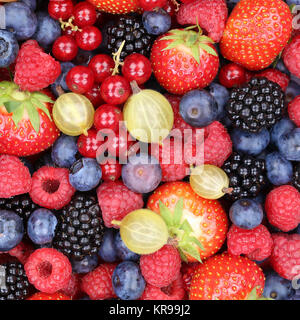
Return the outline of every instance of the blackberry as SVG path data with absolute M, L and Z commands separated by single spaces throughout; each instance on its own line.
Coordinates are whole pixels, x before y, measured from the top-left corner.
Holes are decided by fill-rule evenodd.
M 103 220 L 102 222 L 101 211 L 96 196 L 90 193 L 84 193 L 78 192 L 73 197 L 70 203 L 61 210 L 57 215 L 58 221 L 53 246 L 70 258 L 80 260 L 89 255 L 97 254 L 102 241 L 104 231 Z
M 293 182 L 294 187 L 298 189 L 299 193 L 300 191 L 300 164 L 296 164 L 294 167 Z
M 231 92 L 230 98 L 226 106 L 228 116 L 234 126 L 243 130 L 253 132 L 257 132 L 264 128 L 268 128 L 272 126 L 281 119 L 285 108 L 285 96 L 279 85 L 263 77 L 259 78 L 254 78 L 246 84 L 240 87 L 234 88 Z
M 6 198 L 0 198 L 0 209 L 11 210 L 18 214 L 24 221 L 28 221 L 27 220 L 33 211 L 40 207 L 34 203 L 33 202 L 30 197 L 29 194 L 21 194 L 23 195 L 18 195 L 10 198 L 4 199 Z
M 227 173 L 230 182 L 229 186 L 233 189 L 232 193 L 228 196 L 233 200 L 237 200 L 241 198 L 253 198 L 257 196 L 265 185 L 266 183 L 266 177 L 265 160 L 255 158 L 248 155 L 242 155 L 238 153 L 233 153 L 229 159 L 225 162 L 223 166 L 223 170 Z
M 127 15 L 125 16 L 121 16 L 113 25 L 108 27 L 107 31 L 108 39 L 107 47 L 110 52 L 113 53 L 117 52 L 123 41 L 125 40 L 125 44 L 121 53 L 120 58 L 121 62 L 127 55 L 134 53 L 139 53 L 149 58 L 152 42 L 152 38 L 143 27 L 142 19 L 140 17 L 132 15 Z
M 27 278 L 23 265 L 18 262 L 12 261 L 10 262 L 0 263 L 0 300 L 22 300 L 27 298 L 31 294 L 32 288 Z

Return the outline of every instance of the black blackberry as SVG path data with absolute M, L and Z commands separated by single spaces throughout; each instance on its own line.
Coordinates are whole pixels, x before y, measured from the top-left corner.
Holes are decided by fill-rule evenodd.
M 300 193 L 300 163 L 294 166 L 293 183 L 293 184 L 298 190 Z
M 152 42 L 152 38 L 143 27 L 142 19 L 140 17 L 132 15 L 127 15 L 119 18 L 114 25 L 108 27 L 107 32 L 108 38 L 107 42 L 107 47 L 110 52 L 113 53 L 117 52 L 123 41 L 125 40 L 125 44 L 121 53 L 120 58 L 121 61 L 128 55 L 132 53 L 139 53 L 149 58 Z
M 21 263 L 13 261 L 14 262 L 8 262 L 0 263 L 0 300 L 22 300 L 27 298 L 31 294 L 32 288 L 29 283 L 23 266 Z
M 229 186 L 233 189 L 232 193 L 228 196 L 232 199 L 235 200 L 242 198 L 252 198 L 257 196 L 260 192 L 266 183 L 266 179 L 265 175 L 266 171 L 265 166 L 265 161 L 261 159 L 257 159 L 248 155 L 242 155 L 238 153 L 233 153 L 229 159 L 223 164 L 223 169 L 227 174 L 229 178 L 230 182 Z
M 101 211 L 96 196 L 89 193 L 76 193 L 73 197 L 70 203 L 59 212 L 57 216 L 58 220 L 53 246 L 69 257 L 80 260 L 85 256 L 95 254 L 97 253 L 101 244 L 104 231 L 103 220 L 102 222 Z
M 233 126 L 237 127 L 246 131 L 257 132 L 263 128 L 267 128 L 272 126 L 282 118 L 283 113 L 285 106 L 285 96 L 279 85 L 263 77 L 259 78 L 254 78 L 246 84 L 240 87 L 234 88 L 231 92 L 230 98 L 226 106 L 227 113 L 229 118 L 232 122 Z
M 0 209 L 11 210 L 18 214 L 25 221 L 29 218 L 30 214 L 39 207 L 39 206 L 32 202 L 31 198 L 30 198 L 29 194 L 21 194 L 23 195 L 18 195 L 10 198 L 4 199 L 6 198 L 0 198 Z

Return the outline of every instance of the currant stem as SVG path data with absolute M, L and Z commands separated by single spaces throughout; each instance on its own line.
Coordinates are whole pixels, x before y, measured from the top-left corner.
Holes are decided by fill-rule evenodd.
M 173 4 L 174 4 L 176 8 L 175 7 L 175 12 L 178 12 L 180 7 L 180 4 L 175 0 L 171 0 Z
M 120 61 L 120 56 L 125 44 L 125 39 L 121 44 L 117 52 L 113 53 L 112 56 L 113 54 L 113 58 L 115 65 L 115 67 L 114 67 L 112 75 L 115 75 L 119 73 L 119 66 L 124 64 Z
M 63 21 L 60 17 L 59 21 L 61 25 L 61 29 L 64 31 L 67 27 L 71 27 L 72 32 L 73 31 L 77 31 L 81 32 L 83 30 L 78 28 L 80 27 L 74 25 L 72 22 L 73 22 L 74 18 L 73 16 L 69 18 L 67 22 Z

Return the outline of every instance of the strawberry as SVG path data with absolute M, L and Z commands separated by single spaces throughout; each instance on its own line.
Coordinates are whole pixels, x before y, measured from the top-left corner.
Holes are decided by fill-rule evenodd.
M 191 27 L 186 29 L 175 29 L 170 31 L 166 34 L 156 39 L 152 47 L 151 56 L 151 61 L 154 74 L 161 86 L 171 93 L 181 95 L 191 90 L 198 88 L 203 88 L 209 85 L 213 80 L 218 72 L 219 60 L 216 50 L 213 45 L 213 41 L 209 37 L 202 35 L 201 28 L 198 32 L 190 30 Z
M 204 29 L 208 32 L 209 37 L 216 42 L 220 41 L 223 33 L 228 15 L 228 11 L 226 3 L 224 0 L 194 0 L 194 1 L 186 3 L 180 6 L 180 8 L 177 14 L 177 20 L 179 24 L 184 25 L 191 24 L 195 24 L 199 23 L 200 27 Z
M 183 182 L 170 182 L 162 185 L 155 190 L 153 194 L 149 197 L 147 205 L 149 209 L 162 215 L 166 222 L 170 221 L 173 226 L 169 231 L 171 237 L 175 237 L 175 241 L 179 242 L 178 248 L 183 260 L 192 262 L 199 261 L 204 258 L 208 258 L 217 252 L 221 247 L 225 241 L 228 225 L 228 221 L 226 213 L 218 201 L 205 199 L 197 195 L 192 189 L 189 183 Z M 179 219 L 176 214 L 181 211 L 180 220 L 180 228 L 174 227 L 173 219 Z M 189 238 L 193 234 L 193 239 Z
M 108 13 L 117 14 L 123 14 L 137 11 L 139 7 L 139 0 L 124 0 L 120 1 L 110 0 L 86 0 L 96 6 L 99 11 L 103 11 Z
M 41 92 L 21 92 L 16 84 L 8 82 L 0 82 L 0 153 L 4 153 L 19 156 L 27 156 L 39 153 L 50 147 L 55 141 L 59 135 L 59 131 L 51 117 L 52 105 L 53 102 L 49 96 Z
M 224 253 L 213 256 L 197 267 L 193 275 L 189 295 L 191 300 L 256 300 L 260 295 L 261 297 L 264 287 L 264 274 L 258 265 L 254 262 L 245 257 L 235 256 L 228 253 Z
M 285 47 L 291 35 L 292 29 L 292 15 L 287 4 L 281 0 L 241 0 L 235 7 L 227 21 L 223 36 L 220 45 L 221 53 L 225 58 L 241 65 L 250 70 L 260 70 L 266 68 L 274 61 L 276 57 Z

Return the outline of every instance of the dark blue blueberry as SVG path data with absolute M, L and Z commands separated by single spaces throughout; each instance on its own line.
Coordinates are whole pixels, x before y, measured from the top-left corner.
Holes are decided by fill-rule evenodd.
M 78 52 L 75 58 L 72 62 L 76 65 L 82 65 L 86 66 L 88 65 L 90 61 L 93 57 L 95 55 L 93 51 L 89 51 L 83 50 L 79 48 Z
M 36 9 L 37 4 L 36 0 L 19 0 L 24 3 L 33 11 L 37 10 Z
M 21 2 L 14 2 L 10 3 L 4 4 L 5 8 L 5 12 L 6 26 L 7 30 L 12 31 L 15 35 L 17 40 L 26 40 L 32 37 L 36 30 L 37 26 L 37 18 L 34 12 L 32 12 L 30 8 L 25 4 Z
M 300 161 L 300 128 L 295 128 L 294 130 L 287 134 L 280 137 L 279 140 L 278 147 L 280 152 L 287 160 L 294 161 Z
M 42 167 L 45 166 L 55 167 L 55 163 L 53 161 L 51 156 L 51 152 L 50 151 L 45 153 L 41 155 L 40 155 L 39 159 L 34 163 L 34 166 L 36 171 Z
M 136 300 L 140 298 L 144 291 L 146 283 L 141 273 L 139 266 L 135 263 L 130 261 L 126 261 L 119 264 L 115 269 L 113 273 L 112 280 L 113 288 L 116 295 L 122 300 Z
M 295 300 L 299 301 L 300 299 L 300 289 L 296 290 L 294 290 L 294 293 L 289 300 Z
M 24 235 L 24 230 L 23 221 L 17 214 L 12 211 L 4 210 L 0 210 L 0 252 L 8 251 L 12 249 L 18 245 L 21 241 Z
M 218 106 L 216 101 L 214 97 L 210 93 L 205 90 L 200 90 L 196 89 L 189 92 L 185 94 L 182 98 L 180 102 L 180 114 L 185 121 L 192 126 L 197 127 L 205 127 L 215 121 L 218 115 Z
M 94 270 L 98 265 L 98 257 L 95 253 L 95 255 L 86 256 L 81 260 L 71 259 L 71 263 L 73 272 L 77 274 L 89 273 L 90 272 Z
M 102 171 L 100 166 L 96 160 L 91 158 L 83 158 L 78 160 L 71 166 L 69 176 L 69 180 L 71 184 L 76 190 L 81 191 L 89 191 L 97 187 L 101 180 L 102 175 Z
M 290 76 L 290 72 L 289 71 L 285 65 L 282 59 L 279 59 L 277 63 L 276 62 L 276 66 L 275 68 L 281 72 L 288 75 L 289 76 Z
M 300 233 L 300 223 L 297 228 L 297 231 L 296 231 L 299 235 Z
M 103 237 L 102 241 L 98 254 L 103 261 L 108 262 L 114 262 L 118 261 L 118 258 L 116 249 L 114 241 L 115 233 L 114 229 L 107 229 L 104 234 Z
M 3 68 L 9 67 L 9 65 L 13 63 L 15 60 L 19 51 L 19 47 L 18 42 L 13 33 L 10 32 L 6 30 L 0 30 L 0 67 Z
M 25 157 L 23 157 L 19 159 L 23 162 L 23 163 L 29 170 L 30 174 L 32 175 L 35 171 L 33 164 Z
M 230 219 L 234 225 L 244 229 L 252 229 L 256 227 L 261 224 L 263 217 L 263 210 L 261 205 L 256 201 L 252 199 L 241 199 L 234 202 L 230 209 L 229 213 Z
M 143 23 L 143 25 L 147 32 L 152 35 L 160 35 L 166 33 L 171 27 L 171 18 L 169 14 L 164 10 L 160 8 L 160 9 L 153 11 L 146 11 L 144 12 L 142 17 Z
M 267 176 L 270 182 L 274 185 L 281 185 L 289 183 L 292 180 L 293 176 L 293 168 L 292 163 L 284 158 L 281 154 L 277 152 L 274 152 L 266 156 L 266 162 Z
M 37 15 L 38 23 L 36 31 L 33 37 L 39 44 L 41 46 L 44 48 L 49 48 L 54 41 L 61 35 L 61 30 L 60 23 L 49 16 L 47 13 L 43 12 L 38 12 Z
M 284 135 L 290 132 L 295 128 L 295 124 L 288 118 L 283 118 L 285 119 L 281 119 L 278 123 L 277 122 L 274 126 L 271 131 L 271 141 L 274 145 L 278 147 L 279 142 L 279 138 L 283 135 Z
M 269 144 L 270 140 L 270 135 L 268 130 L 264 128 L 257 133 L 254 133 L 248 132 L 235 128 L 232 132 L 231 137 L 233 142 L 234 148 L 238 151 L 251 155 L 257 155 L 261 153 Z
M 32 242 L 36 244 L 44 244 L 51 243 L 54 237 L 57 224 L 57 219 L 55 215 L 49 210 L 42 208 L 34 211 L 30 216 L 28 220 L 27 227 L 27 233 Z
M 288 102 L 292 101 L 296 96 L 300 95 L 300 86 L 297 82 L 293 81 L 290 81 L 288 86 L 285 92 L 287 101 Z
M 69 90 L 69 89 L 66 83 L 66 77 L 70 69 L 72 69 L 76 65 L 71 62 L 62 62 L 61 65 L 61 73 L 60 75 L 52 85 L 51 83 L 51 89 L 55 96 L 58 97 L 59 95 L 59 93 L 57 91 L 57 86 L 59 86 L 64 90 L 62 91 L 68 92 Z
M 211 83 L 208 89 L 210 93 L 215 99 L 217 103 L 218 107 L 218 111 L 217 120 L 223 119 L 225 115 L 225 111 L 224 108 L 229 99 L 229 92 L 226 87 L 223 86 L 217 83 L 213 82 L 214 83 Z
M 123 165 L 122 170 L 122 178 L 125 185 L 131 190 L 138 193 L 147 193 L 151 192 L 156 189 L 161 181 L 162 177 L 162 171 L 160 165 L 158 161 L 155 157 L 141 153 L 142 154 L 135 155 L 129 158 L 127 164 Z
M 300 5 L 300 0 L 286 0 L 287 4 L 290 5 L 294 4 L 299 5 Z
M 58 167 L 62 167 L 69 168 L 76 160 L 76 155 L 78 151 L 77 144 L 77 138 L 75 137 L 68 136 L 63 134 L 57 139 L 52 148 L 51 156 L 53 161 Z
M 121 238 L 120 233 L 121 232 L 119 232 L 115 234 L 115 237 L 114 242 L 118 258 L 123 261 L 138 261 L 138 260 L 140 256 L 129 249 L 126 246 Z
M 292 297 L 294 293 L 294 289 L 292 287 L 292 282 L 279 276 L 278 274 L 272 271 L 271 272 L 267 272 L 265 275 L 265 285 L 264 289 L 263 294 L 264 297 L 269 298 L 276 300 L 288 300 Z

